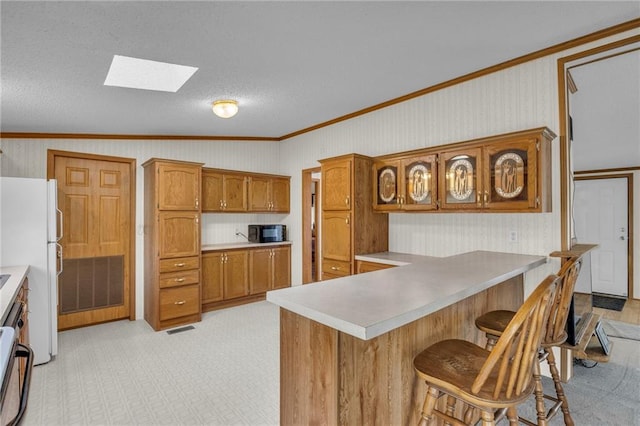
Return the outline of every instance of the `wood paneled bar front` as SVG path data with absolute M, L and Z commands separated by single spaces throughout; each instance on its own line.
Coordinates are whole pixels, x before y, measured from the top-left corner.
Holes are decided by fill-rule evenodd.
M 482 344 L 483 337 L 473 325 L 475 318 L 488 310 L 501 309 L 517 309 L 524 300 L 523 273 L 546 263 L 546 257 L 481 251 L 477 251 L 443 258 L 423 257 L 408 265 L 301 286 L 267 292 L 267 300 L 280 307 L 280 424 L 285 425 L 312 424 L 416 424 L 426 388 L 414 373 L 412 361 L 414 356 L 430 344 L 448 338 L 461 338 Z M 393 255 L 382 253 L 379 262 L 393 264 Z

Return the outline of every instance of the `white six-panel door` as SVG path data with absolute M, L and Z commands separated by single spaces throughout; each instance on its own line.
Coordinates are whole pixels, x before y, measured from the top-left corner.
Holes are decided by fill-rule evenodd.
M 578 243 L 596 243 L 600 246 L 591 252 L 591 292 L 623 296 L 628 296 L 628 182 L 626 178 L 607 178 L 603 179 L 575 180 L 574 207 L 575 233 Z

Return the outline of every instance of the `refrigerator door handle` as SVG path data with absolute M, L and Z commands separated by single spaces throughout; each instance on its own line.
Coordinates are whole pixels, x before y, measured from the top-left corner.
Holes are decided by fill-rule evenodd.
M 63 246 L 58 243 L 56 243 L 57 250 L 57 254 L 56 258 L 59 267 L 57 273 L 58 277 L 63 271 Z
M 59 234 L 56 239 L 56 242 L 61 240 L 63 237 L 64 232 L 63 231 L 63 214 L 61 210 L 56 207 L 56 213 L 58 220 L 59 230 Z

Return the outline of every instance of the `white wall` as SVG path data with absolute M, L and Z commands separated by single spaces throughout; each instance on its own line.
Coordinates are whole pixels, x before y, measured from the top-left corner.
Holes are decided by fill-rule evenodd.
M 138 162 L 136 230 L 140 230 L 143 224 L 143 176 L 140 164 L 152 157 L 204 162 L 205 166 L 291 175 L 291 214 L 263 216 L 249 215 L 206 214 L 203 220 L 203 243 L 236 241 L 235 229 L 257 220 L 281 222 L 287 225 L 292 244 L 292 279 L 294 285 L 300 285 L 302 276 L 301 219 L 301 170 L 319 166 L 316 160 L 352 152 L 373 156 L 544 126 L 558 134 L 557 58 L 625 37 L 624 34 L 575 49 L 546 57 L 473 80 L 278 143 L 264 142 L 250 142 L 59 140 L 41 140 L 3 139 L 0 143 L 0 174 L 4 176 L 45 177 L 47 148 L 135 158 Z M 390 214 L 390 250 L 409 253 L 444 256 L 471 250 L 491 250 L 544 255 L 560 248 L 559 143 L 557 139 L 553 143 L 553 213 L 529 214 L 456 214 L 448 213 Z M 136 243 L 136 316 L 143 319 L 143 236 L 138 231 Z M 553 259 L 549 264 L 527 274 L 526 282 L 528 290 L 548 273 L 557 269 L 558 261 Z M 507 233 L 512 230 L 518 233 L 518 243 L 507 242 Z

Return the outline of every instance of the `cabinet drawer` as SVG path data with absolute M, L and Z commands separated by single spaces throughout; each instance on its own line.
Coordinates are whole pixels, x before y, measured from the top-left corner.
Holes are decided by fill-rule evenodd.
M 341 276 L 346 276 L 351 275 L 351 262 L 346 262 L 330 259 L 325 258 L 323 261 L 323 273 L 328 273 L 332 275 Z
M 195 269 L 199 269 L 200 265 L 200 256 L 193 256 L 192 257 L 188 257 L 165 259 L 160 259 L 160 265 L 159 272 L 161 273 L 172 272 Z
M 189 284 L 198 284 L 200 280 L 200 271 L 197 269 L 181 272 L 177 272 L 160 274 L 159 283 L 159 287 L 163 288 L 181 286 Z
M 193 285 L 170 288 L 160 290 L 160 321 L 190 315 L 197 314 L 200 308 L 199 285 Z

